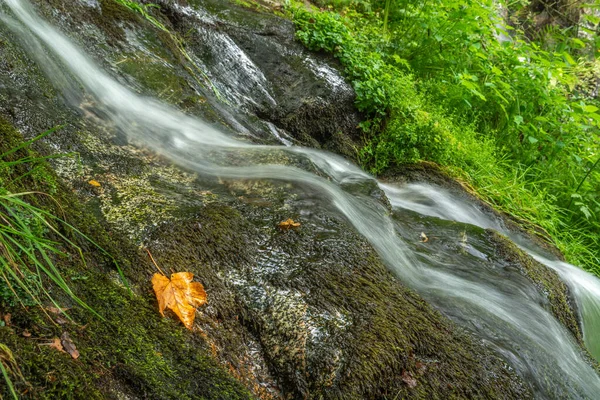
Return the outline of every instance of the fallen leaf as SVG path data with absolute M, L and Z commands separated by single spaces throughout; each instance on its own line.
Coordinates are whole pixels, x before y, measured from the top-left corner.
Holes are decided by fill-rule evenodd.
M 179 272 L 171 275 L 171 279 L 159 273 L 155 273 L 152 279 L 153 288 L 155 292 L 159 305 L 159 311 L 163 317 L 165 308 L 168 308 L 174 312 L 188 329 L 192 329 L 195 316 L 196 307 L 203 305 L 207 300 L 206 293 L 202 284 L 198 282 L 193 282 L 193 274 L 189 272 Z
M 59 316 L 58 316 L 55 321 L 57 324 L 62 325 L 66 324 L 68 321 L 65 319 Z
M 79 358 L 80 355 L 69 335 L 66 331 L 61 335 L 61 343 L 64 350 L 71 355 L 72 358 L 75 359 Z
M 58 314 L 63 313 L 68 310 L 70 309 L 68 308 L 63 308 L 49 307 L 45 307 L 47 308 L 45 309 L 54 314 Z
M 425 243 L 428 242 L 429 239 L 424 232 L 421 232 L 420 236 L 421 242 Z
M 48 344 L 51 348 L 54 348 L 62 352 L 66 352 L 65 351 L 61 343 L 61 340 L 58 338 L 54 338 L 52 342 Z
M 32 336 L 30 332 L 26 329 L 22 332 L 22 336 L 27 338 Z
M 10 326 L 11 324 L 11 314 L 9 313 L 5 313 L 2 318 L 6 325 L 6 326 Z
M 301 225 L 299 222 L 295 222 L 295 221 L 291 219 L 288 219 L 284 221 L 279 223 L 278 225 L 280 228 L 284 230 L 288 230 L 292 228 L 296 228 L 300 226 Z
M 409 388 L 413 388 L 417 386 L 417 382 L 415 378 L 411 375 L 411 373 L 407 371 L 403 371 L 402 376 L 402 380 Z
M 101 185 L 98 181 L 94 180 L 91 180 L 87 182 L 92 186 L 97 187 L 101 187 Z

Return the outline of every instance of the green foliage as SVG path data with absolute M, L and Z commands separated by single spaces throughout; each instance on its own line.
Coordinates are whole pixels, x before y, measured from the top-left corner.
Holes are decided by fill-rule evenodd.
M 1 154 L 0 155 L 0 169 L 3 180 L 3 186 L 0 191 L 0 301 L 5 305 L 13 306 L 18 303 L 24 306 L 42 305 L 44 297 L 56 305 L 47 287 L 48 282 L 59 288 L 81 306 L 95 314 L 96 313 L 73 293 L 55 264 L 55 259 L 66 256 L 62 248 L 70 248 L 81 254 L 80 249 L 61 231 L 65 229 L 81 233 L 57 216 L 30 203 L 25 199 L 38 195 L 46 196 L 50 195 L 33 191 L 29 192 L 11 193 L 6 186 L 17 187 L 26 176 L 35 181 L 41 176 L 45 176 L 43 161 L 56 156 L 40 157 L 28 150 L 29 145 L 56 130 L 56 127 Z
M 19 396 L 18 396 L 11 379 L 9 375 L 17 375 L 17 377 L 22 377 L 17 364 L 11 351 L 5 344 L 0 343 L 0 371 L 1 371 L 8 388 L 9 393 L 13 399 L 18 400 Z
M 138 3 L 134 1 L 128 0 L 114 0 L 118 3 L 139 14 L 154 25 L 157 28 L 163 31 L 168 32 L 167 28 L 162 23 L 152 16 L 151 11 L 150 13 L 151 8 L 160 8 L 158 5 L 150 3 L 151 4 L 144 4 Z
M 356 91 L 356 107 L 370 117 L 362 125 L 365 135 L 365 145 L 360 154 L 364 166 L 377 174 L 392 166 L 423 160 L 438 162 L 456 176 L 467 181 L 487 201 L 521 219 L 542 227 L 573 262 L 599 273 L 600 244 L 600 170 L 597 166 L 600 156 L 600 105 L 594 96 L 598 67 L 594 57 L 600 41 L 595 33 L 600 20 L 589 13 L 574 19 L 580 12 L 561 2 L 560 9 L 548 11 L 558 23 L 548 23 L 536 31 L 525 15 L 532 15 L 529 2 L 514 2 L 505 12 L 513 17 L 509 26 L 501 19 L 497 4 L 490 0 L 452 0 L 342 1 L 322 1 L 327 11 L 308 10 L 304 5 L 291 6 L 291 12 L 297 27 L 297 37 L 311 50 L 331 52 L 341 61 L 348 79 Z M 566 16 L 580 25 L 564 25 Z

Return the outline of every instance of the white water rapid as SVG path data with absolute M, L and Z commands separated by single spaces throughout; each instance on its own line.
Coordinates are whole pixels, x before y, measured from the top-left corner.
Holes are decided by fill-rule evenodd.
M 572 336 L 543 305 L 542 295 L 526 280 L 513 277 L 492 275 L 475 263 L 467 268 L 451 263 L 422 262 L 409 248 L 397 232 L 402 228 L 376 199 L 352 195 L 343 189 L 342 184 L 373 180 L 370 176 L 341 158 L 325 152 L 291 146 L 267 146 L 251 144 L 227 135 L 210 125 L 150 98 L 141 97 L 122 85 L 102 70 L 65 36 L 38 16 L 27 0 L 1 0 L 0 21 L 14 31 L 54 84 L 76 108 L 92 103 L 104 122 L 124 132 L 131 141 L 163 155 L 179 165 L 201 174 L 234 179 L 265 179 L 289 182 L 318 191 L 361 234 L 368 239 L 391 270 L 407 285 L 419 293 L 456 322 L 465 326 L 501 354 L 531 388 L 537 398 L 597 398 L 600 391 L 600 378 L 588 363 Z M 497 229 L 503 228 L 465 204 L 461 204 L 435 189 L 428 193 L 418 193 L 428 188 L 421 186 L 398 188 L 382 185 L 393 206 L 411 209 L 419 213 Z M 538 259 L 558 271 L 577 297 L 584 319 L 586 338 L 592 340 L 587 324 L 597 321 L 600 287 L 596 278 L 567 264 L 545 259 L 543 255 L 535 254 Z M 310 160 L 328 179 L 296 167 L 261 163 L 261 157 L 276 152 Z

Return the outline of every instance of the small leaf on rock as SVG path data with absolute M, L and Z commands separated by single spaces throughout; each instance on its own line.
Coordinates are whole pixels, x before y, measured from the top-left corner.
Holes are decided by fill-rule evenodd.
M 65 351 L 61 343 L 61 340 L 58 338 L 54 338 L 52 342 L 48 344 L 51 348 L 56 348 L 54 349 L 58 350 L 62 352 L 66 352 Z
M 409 388 L 413 388 L 417 386 L 417 382 L 415 378 L 413 377 L 411 373 L 407 371 L 403 371 L 402 376 L 402 380 Z
M 284 221 L 279 223 L 278 226 L 283 230 L 288 230 L 292 228 L 296 228 L 300 226 L 301 225 L 299 222 L 295 222 L 295 221 L 291 219 L 288 219 Z
M 63 348 L 66 352 L 70 354 L 73 359 L 77 359 L 80 355 L 69 335 L 66 331 L 61 335 L 61 343 Z
M 420 241 L 424 243 L 428 242 L 429 238 L 427 236 L 424 232 L 421 232 L 420 237 Z
M 63 313 L 69 309 L 70 308 L 63 308 L 49 307 L 45 307 L 47 308 L 45 309 L 54 314 L 58 314 Z
M 202 284 L 198 282 L 193 282 L 193 274 L 189 272 L 179 272 L 171 275 L 171 279 L 159 273 L 155 273 L 152 279 L 153 288 L 155 292 L 159 305 L 159 311 L 164 317 L 164 310 L 168 308 L 175 312 L 175 313 L 188 329 L 192 329 L 195 316 L 196 308 L 206 303 L 207 299 L 206 293 Z

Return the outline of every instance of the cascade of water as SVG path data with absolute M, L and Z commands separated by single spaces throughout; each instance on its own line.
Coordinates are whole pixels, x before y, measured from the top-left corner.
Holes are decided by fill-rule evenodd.
M 486 214 L 480 209 L 469 203 L 464 199 L 453 195 L 445 189 L 426 184 L 412 183 L 400 187 L 384 184 L 379 184 L 390 200 L 393 207 L 411 210 L 422 214 L 466 223 L 484 228 L 492 228 L 504 234 L 538 261 L 556 271 L 568 286 L 577 303 L 583 325 L 584 339 L 589 350 L 596 358 L 600 360 L 600 337 L 596 334 L 600 325 L 600 279 L 570 264 L 561 261 L 541 249 L 525 237 L 506 228 L 498 219 Z
M 389 267 L 406 284 L 421 294 L 456 321 L 466 325 L 503 355 L 540 397 L 594 398 L 600 390 L 600 378 L 587 363 L 569 332 L 542 305 L 541 295 L 527 281 L 505 277 L 500 281 L 485 276 L 485 270 L 477 274 L 463 274 L 457 266 L 419 262 L 397 233 L 400 227 L 377 200 L 353 195 L 343 190 L 342 183 L 373 180 L 370 176 L 341 158 L 325 152 L 292 146 L 267 146 L 251 144 L 226 135 L 214 127 L 149 98 L 140 97 L 114 80 L 97 66 L 67 38 L 39 17 L 27 0 L 2 0 L 11 13 L 0 13 L 0 20 L 17 34 L 54 83 L 77 108 L 93 101 L 97 115 L 125 133 L 130 140 L 165 156 L 182 166 L 203 174 L 235 179 L 266 179 L 290 182 L 315 189 L 361 234 L 366 237 Z M 306 159 L 330 179 L 326 179 L 297 167 L 261 163 L 261 157 L 274 152 L 280 152 Z M 383 186 L 393 205 L 407 207 L 408 193 Z M 460 210 L 450 208 L 450 204 L 443 204 L 430 214 L 446 218 L 458 217 Z M 475 211 L 464 209 L 459 218 L 462 222 L 476 223 L 484 220 Z M 588 291 L 595 301 L 600 298 L 598 292 Z M 415 210 L 426 214 L 427 207 Z

